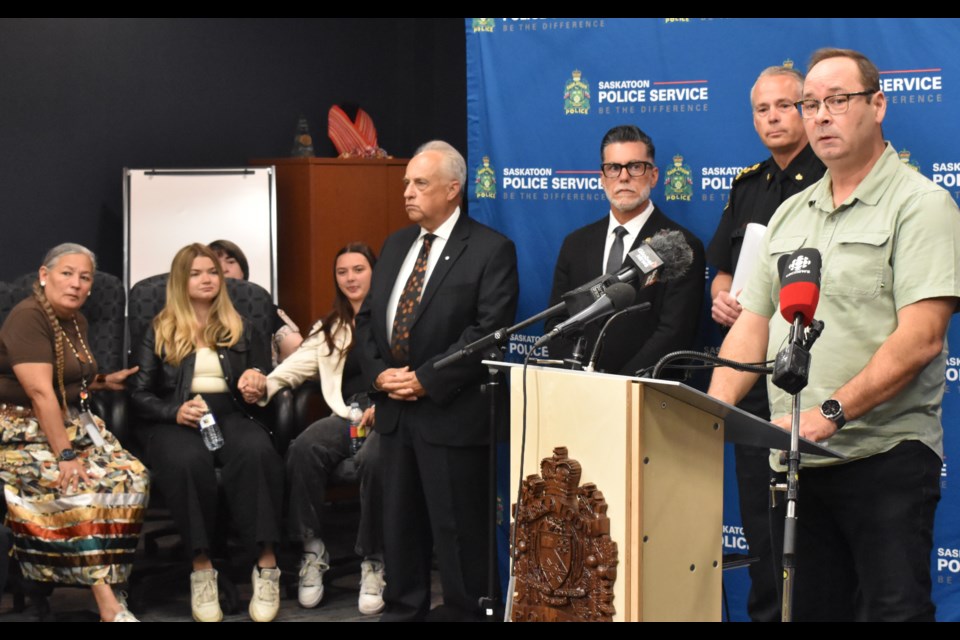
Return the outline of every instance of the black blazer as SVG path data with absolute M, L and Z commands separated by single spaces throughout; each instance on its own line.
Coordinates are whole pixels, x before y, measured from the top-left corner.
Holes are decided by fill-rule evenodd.
M 702 242 L 681 226 L 674 223 L 655 206 L 652 214 L 642 228 L 630 250 L 662 229 L 681 231 L 694 252 L 693 264 L 683 277 L 668 283 L 657 283 L 637 292 L 634 303 L 650 302 L 652 307 L 649 311 L 626 314 L 614 320 L 604 340 L 597 370 L 632 376 L 637 370 L 653 365 L 664 355 L 673 351 L 692 348 L 696 339 L 705 287 L 705 262 Z M 562 301 L 562 294 L 600 276 L 609 219 L 607 215 L 603 219 L 574 231 L 565 238 L 556 264 L 550 301 L 551 306 Z M 572 340 L 558 339 L 551 343 L 549 355 L 563 357 L 572 352 Z M 585 359 L 589 356 L 604 321 L 600 320 L 589 325 L 586 330 L 588 350 Z M 547 331 L 566 318 L 565 314 L 547 321 Z
M 155 354 L 155 332 L 151 325 L 134 354 L 131 366 L 140 366 L 139 370 L 132 378 L 127 388 L 136 418 L 143 422 L 175 424 L 179 407 L 193 395 L 190 390 L 193 377 L 196 357 L 195 352 L 182 361 L 179 368 L 169 364 Z M 251 417 L 258 411 L 245 403 L 237 388 L 239 378 L 248 368 L 258 368 L 265 372 L 270 371 L 270 357 L 269 342 L 244 318 L 242 338 L 232 347 L 217 349 L 224 375 L 239 410 Z
M 479 388 L 486 372 L 476 356 L 436 371 L 433 363 L 497 329 L 510 325 L 514 319 L 518 300 L 518 283 L 515 246 L 507 237 L 469 218 L 461 209 L 460 217 L 423 292 L 411 330 L 409 365 L 428 394 L 414 402 L 390 400 L 384 393 L 373 394 L 377 409 L 375 428 L 384 434 L 394 431 L 402 418 L 413 422 L 427 440 L 436 444 L 457 446 L 478 445 L 487 442 L 486 423 L 488 412 Z M 370 292 L 356 319 L 357 337 L 364 377 L 369 386 L 384 369 L 400 366 L 393 359 L 387 337 L 386 316 L 388 301 L 405 257 L 420 233 L 420 226 L 412 226 L 392 234 L 385 242 L 373 275 Z

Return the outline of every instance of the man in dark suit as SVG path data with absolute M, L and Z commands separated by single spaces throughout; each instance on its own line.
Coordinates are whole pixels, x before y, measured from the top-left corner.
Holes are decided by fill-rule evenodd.
M 635 125 L 620 125 L 609 130 L 601 143 L 602 184 L 610 204 L 609 215 L 568 235 L 561 248 L 555 270 L 550 305 L 560 303 L 562 294 L 607 273 L 617 273 L 627 253 L 660 230 L 680 230 L 693 251 L 694 261 L 684 276 L 669 282 L 658 283 L 638 291 L 634 304 L 650 302 L 650 311 L 629 313 L 614 320 L 604 340 L 596 370 L 632 376 L 640 369 L 654 365 L 662 356 L 673 351 L 692 348 L 698 326 L 704 291 L 704 253 L 702 243 L 689 232 L 666 217 L 650 200 L 650 193 L 658 179 L 654 145 L 651 139 Z M 585 332 L 587 348 L 592 348 L 602 323 L 589 325 Z M 570 341 L 557 341 L 551 355 L 566 355 L 573 349 Z M 547 323 L 549 329 L 564 318 L 558 317 Z
M 513 321 L 519 296 L 515 248 L 509 239 L 467 217 L 460 209 L 467 168 L 463 157 L 449 144 L 435 140 L 420 148 L 406 168 L 404 197 L 408 216 L 415 225 L 394 233 L 386 240 L 373 275 L 370 293 L 356 320 L 364 374 L 376 391 L 376 429 L 380 433 L 385 505 L 384 558 L 388 571 L 383 620 L 421 620 L 429 613 L 431 556 L 435 548 L 443 587 L 445 616 L 471 618 L 479 614 L 478 599 L 486 590 L 486 516 L 487 404 L 480 387 L 486 371 L 476 358 L 462 360 L 439 371 L 432 365 L 441 358 Z

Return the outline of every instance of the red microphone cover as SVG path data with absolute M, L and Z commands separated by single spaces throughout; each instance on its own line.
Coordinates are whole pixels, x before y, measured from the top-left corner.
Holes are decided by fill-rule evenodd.
M 820 279 L 822 261 L 820 253 L 817 249 L 809 248 L 802 248 L 794 252 L 783 266 L 781 277 L 780 302 L 780 310 L 782 315 L 788 322 L 792 323 L 797 315 L 801 316 L 803 326 L 808 326 L 812 321 L 819 301 Z

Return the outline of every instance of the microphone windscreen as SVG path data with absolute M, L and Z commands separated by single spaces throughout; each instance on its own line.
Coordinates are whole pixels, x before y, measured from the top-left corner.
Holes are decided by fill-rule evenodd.
M 782 282 L 786 266 L 792 254 L 783 254 L 778 258 L 777 272 L 778 276 Z
M 626 283 L 618 283 L 608 286 L 605 292 L 613 305 L 613 311 L 620 311 L 631 305 L 636 295 L 636 290 L 630 285 Z
M 802 248 L 794 252 L 784 264 L 781 278 L 780 301 L 780 308 L 782 316 L 791 324 L 798 313 L 802 318 L 803 325 L 807 326 L 811 323 L 819 301 L 820 280 L 822 261 L 820 252 L 816 249 L 810 248 Z
M 684 236 L 679 230 L 661 230 L 645 241 L 653 249 L 663 262 L 663 267 L 659 277 L 662 281 L 667 282 L 681 277 L 688 271 L 694 260 L 694 253 Z

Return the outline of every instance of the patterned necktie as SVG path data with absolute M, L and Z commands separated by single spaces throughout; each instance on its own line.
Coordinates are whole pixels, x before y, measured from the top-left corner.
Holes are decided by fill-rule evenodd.
M 413 269 L 405 285 L 398 302 L 393 325 L 391 344 L 391 352 L 397 362 L 402 364 L 408 362 L 409 354 L 410 329 L 413 322 L 420 299 L 426 274 L 429 254 L 431 245 L 436 236 L 432 234 L 425 234 L 423 238 L 422 245 Z
M 619 226 L 614 229 L 615 238 L 610 250 L 606 266 L 605 274 L 615 274 L 619 271 L 623 264 L 624 242 L 623 238 L 627 234 L 627 230 L 623 226 Z

